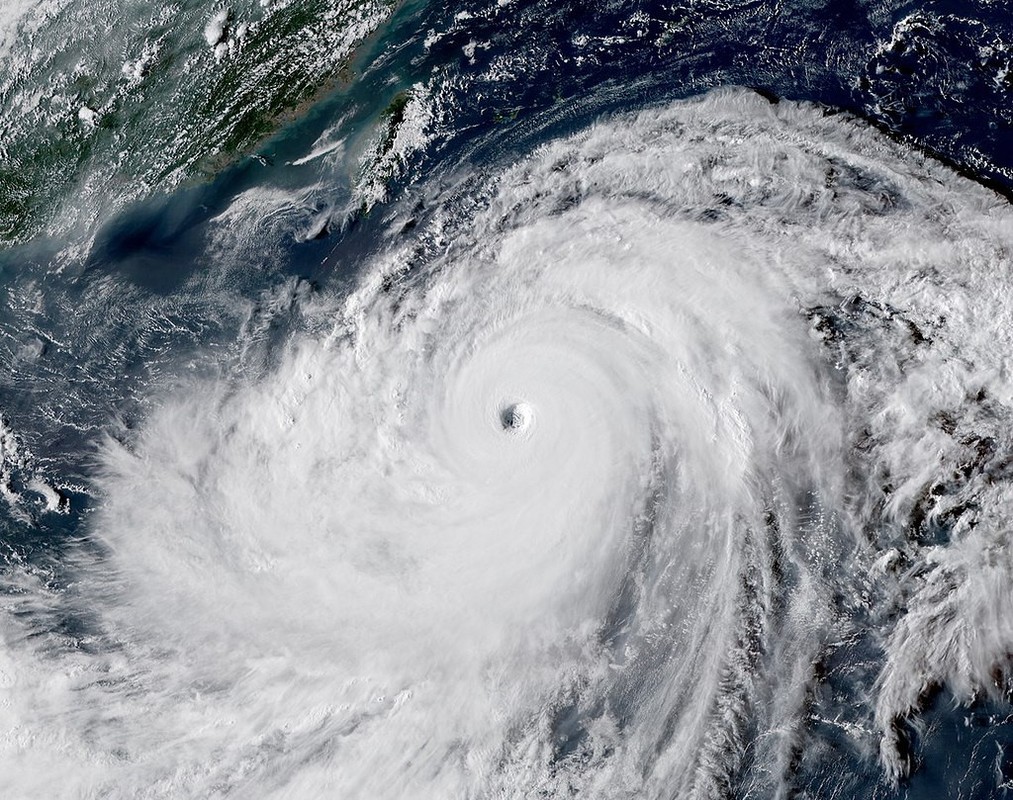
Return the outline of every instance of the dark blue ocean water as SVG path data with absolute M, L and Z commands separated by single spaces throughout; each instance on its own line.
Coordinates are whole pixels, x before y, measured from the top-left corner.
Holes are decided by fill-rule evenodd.
M 259 330 L 252 371 L 269 367 L 274 345 L 300 324 L 299 297 L 349 286 L 367 257 L 410 235 L 428 216 L 433 185 L 448 185 L 514 161 L 550 139 L 579 130 L 604 115 L 646 107 L 725 85 L 751 86 L 769 98 L 810 101 L 861 117 L 915 149 L 926 151 L 1008 197 L 1013 195 L 1013 16 L 1003 2 L 753 2 L 677 0 L 673 2 L 577 2 L 515 0 L 505 2 L 404 3 L 385 27 L 360 47 L 348 73 L 334 90 L 257 149 L 211 181 L 139 204 L 104 222 L 89 252 L 66 255 L 66 242 L 42 239 L 0 253 L 0 397 L 5 420 L 35 459 L 14 469 L 9 482 L 21 491 L 38 468 L 61 486 L 70 512 L 59 517 L 28 505 L 20 514 L 0 512 L 0 558 L 33 565 L 57 587 L 64 580 L 61 553 L 65 543 L 87 537 L 96 449 L 106 436 L 128 438 L 148 409 L 149 387 L 174 385 L 220 369 L 244 330 Z M 1008 710 L 989 703 L 958 709 L 944 691 L 929 696 L 922 727 L 908 730 L 915 775 L 896 791 L 879 781 L 874 753 L 856 753 L 834 725 L 813 721 L 824 752 L 796 775 L 799 797 L 991 798 L 1005 796 L 1013 778 L 1013 725 Z M 352 194 L 349 174 L 320 174 L 314 163 L 295 165 L 325 130 L 337 124 L 351 142 L 380 124 L 399 95 L 417 84 L 436 86 L 440 93 L 435 137 L 388 182 L 387 202 L 347 215 L 336 213 Z M 244 192 L 261 186 L 294 190 L 320 180 L 330 181 L 332 204 L 321 203 L 319 235 L 302 241 L 261 230 L 264 242 L 232 260 L 208 248 L 208 226 Z M 875 675 L 878 652 L 861 636 L 828 663 L 823 712 L 844 714 Z M 407 223 L 392 231 L 387 207 L 414 209 Z M 265 292 L 273 287 L 291 302 L 264 307 Z M 517 69 L 489 71 L 491 63 L 510 53 Z M 70 631 L 87 622 L 68 618 Z

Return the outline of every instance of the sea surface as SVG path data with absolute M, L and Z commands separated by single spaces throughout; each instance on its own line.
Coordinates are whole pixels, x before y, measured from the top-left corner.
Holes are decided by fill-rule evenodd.
M 1013 87 L 1013 17 L 1002 2 L 465 2 L 293 0 L 170 3 L 7 0 L 0 17 L 0 557 L 0 798 L 1003 798 L 1013 786 Z

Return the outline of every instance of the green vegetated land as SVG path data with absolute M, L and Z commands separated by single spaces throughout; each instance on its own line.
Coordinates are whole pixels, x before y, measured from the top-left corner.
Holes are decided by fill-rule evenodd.
M 268 137 L 288 118 L 332 88 L 347 67 L 352 48 L 389 16 L 396 0 L 336 2 L 332 0 L 298 0 L 276 10 L 262 13 L 257 2 L 223 10 L 192 2 L 169 13 L 151 12 L 140 20 L 114 20 L 111 9 L 100 10 L 85 23 L 62 14 L 15 44 L 13 80 L 0 81 L 0 98 L 12 114 L 0 137 L 0 241 L 16 245 L 60 224 L 61 213 L 87 220 L 90 211 L 116 199 L 130 200 L 213 175 Z M 223 16 L 211 27 L 209 15 L 220 11 Z

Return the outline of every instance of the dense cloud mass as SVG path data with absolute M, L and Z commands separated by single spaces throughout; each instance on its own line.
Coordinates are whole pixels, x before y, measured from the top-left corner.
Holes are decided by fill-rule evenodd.
M 604 119 L 480 180 L 482 202 L 461 203 L 470 182 L 431 187 L 432 214 L 374 258 L 353 291 L 314 295 L 269 370 L 200 377 L 163 391 L 135 434 L 100 451 L 101 503 L 88 523 L 102 546 L 82 546 L 73 558 L 69 588 L 56 593 L 24 576 L 20 615 L 5 618 L 0 684 L 18 688 L 0 708 L 0 760 L 19 763 L 10 796 L 137 797 L 787 797 L 843 752 L 858 753 L 886 786 L 908 774 L 917 719 L 933 690 L 967 701 L 1006 690 L 1006 654 L 1013 645 L 1009 529 L 1011 388 L 1010 210 L 995 195 L 846 116 L 732 89 L 696 99 Z M 89 636 L 74 648 L 32 633 L 59 618 L 87 618 Z

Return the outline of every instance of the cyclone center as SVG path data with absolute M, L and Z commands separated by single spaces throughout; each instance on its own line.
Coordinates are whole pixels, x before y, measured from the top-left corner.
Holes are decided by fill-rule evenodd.
M 504 406 L 500 412 L 500 423 L 503 430 L 507 432 L 519 432 L 528 428 L 532 422 L 533 416 L 533 410 L 529 404 L 522 402 L 516 402 Z

